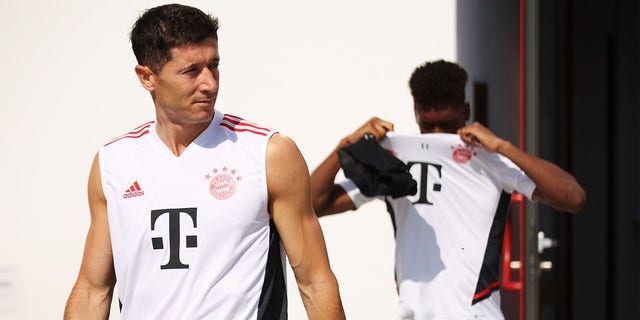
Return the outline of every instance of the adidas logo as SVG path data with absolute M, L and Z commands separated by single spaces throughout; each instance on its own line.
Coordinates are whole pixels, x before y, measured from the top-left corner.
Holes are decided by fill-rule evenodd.
M 123 198 L 131 198 L 141 196 L 145 195 L 144 194 L 144 192 L 140 187 L 137 181 L 135 181 L 125 192 L 123 196 Z

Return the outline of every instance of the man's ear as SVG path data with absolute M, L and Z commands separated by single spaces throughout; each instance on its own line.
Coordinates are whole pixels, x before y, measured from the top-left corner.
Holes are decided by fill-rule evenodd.
M 140 82 L 144 88 L 151 92 L 152 91 L 154 90 L 154 85 L 153 81 L 154 73 L 149 67 L 140 65 L 136 65 L 135 70 L 136 75 L 137 75 Z
M 465 122 L 467 122 L 470 118 L 470 104 L 467 102 L 465 102 L 465 108 L 464 106 L 465 112 Z

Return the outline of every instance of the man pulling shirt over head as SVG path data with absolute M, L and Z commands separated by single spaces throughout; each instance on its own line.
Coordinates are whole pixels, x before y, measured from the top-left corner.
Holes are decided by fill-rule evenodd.
M 354 210 L 363 203 L 377 198 L 364 196 L 351 179 L 336 184 L 335 179 L 340 167 L 337 151 L 360 140 L 366 134 L 373 134 L 382 145 L 407 164 L 413 177 L 418 183 L 418 193 L 401 198 L 377 197 L 386 201 L 396 228 L 396 277 L 399 295 L 401 319 L 502 319 L 499 297 L 498 266 L 502 245 L 502 239 L 510 193 L 519 192 L 531 199 L 551 206 L 560 211 L 578 212 L 585 203 L 586 194 L 574 177 L 554 164 L 526 153 L 499 137 L 477 122 L 467 125 L 470 111 L 465 99 L 466 72 L 457 64 L 441 60 L 423 64 L 415 69 L 409 83 L 414 102 L 414 116 L 421 133 L 414 135 L 395 135 L 392 122 L 374 117 L 340 142 L 334 151 L 311 174 L 313 204 L 319 216 Z

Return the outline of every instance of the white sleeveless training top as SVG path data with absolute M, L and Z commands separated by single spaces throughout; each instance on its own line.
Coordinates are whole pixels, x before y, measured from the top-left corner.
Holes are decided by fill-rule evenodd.
M 530 199 L 536 186 L 521 170 L 505 157 L 486 151 L 480 147 L 467 146 L 456 134 L 404 134 L 390 133 L 381 142 L 382 146 L 410 166 L 411 175 L 418 183 L 418 191 L 416 195 L 394 199 L 386 197 L 387 207 L 390 212 L 396 233 L 396 278 L 399 292 L 400 308 L 400 319 L 502 319 L 499 296 L 499 264 L 510 193 L 518 191 Z M 348 180 L 340 184 L 348 192 L 356 207 L 372 199 L 362 195 L 352 181 Z
M 284 268 L 284 255 L 278 235 L 267 211 L 266 154 L 267 144 L 274 131 L 216 110 L 211 124 L 177 158 L 156 135 L 154 122 L 147 123 L 111 141 L 100 150 L 99 156 L 102 184 L 107 203 L 110 232 L 122 319 L 286 319 L 286 294 Z

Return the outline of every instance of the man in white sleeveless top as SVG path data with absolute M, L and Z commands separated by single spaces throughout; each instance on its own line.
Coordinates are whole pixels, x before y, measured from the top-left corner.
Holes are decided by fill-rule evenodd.
M 116 280 L 122 319 L 287 319 L 285 253 L 289 258 L 309 319 L 344 319 L 344 314 L 339 295 L 337 281 L 329 266 L 323 235 L 311 204 L 308 168 L 293 140 L 268 128 L 214 109 L 219 87 L 218 20 L 195 8 L 174 4 L 148 9 L 136 22 L 131 33 L 132 46 L 138 62 L 135 70 L 141 84 L 150 93 L 155 106 L 156 118 L 105 144 L 94 158 L 88 185 L 91 220 L 79 275 L 66 305 L 65 319 L 107 319 Z
M 409 82 L 414 102 L 414 114 L 421 134 L 403 135 L 393 133 L 393 123 L 374 117 L 340 142 L 338 146 L 311 175 L 313 204 L 319 216 L 333 214 L 355 209 L 365 202 L 378 198 L 385 200 L 392 217 L 396 234 L 396 279 L 398 288 L 401 319 L 502 319 L 499 297 L 498 267 L 510 193 L 518 191 L 531 200 L 547 204 L 561 211 L 575 212 L 580 210 L 586 198 L 585 192 L 571 175 L 552 163 L 525 153 L 507 141 L 499 138 L 479 123 L 465 125 L 469 117 L 469 105 L 465 102 L 464 89 L 467 78 L 466 72 L 456 64 L 440 60 L 426 63 L 416 68 Z M 340 167 L 337 151 L 360 140 L 366 134 L 373 134 L 382 145 L 409 166 L 410 172 L 418 184 L 417 194 L 395 198 L 388 196 L 366 197 L 351 179 L 334 183 Z

